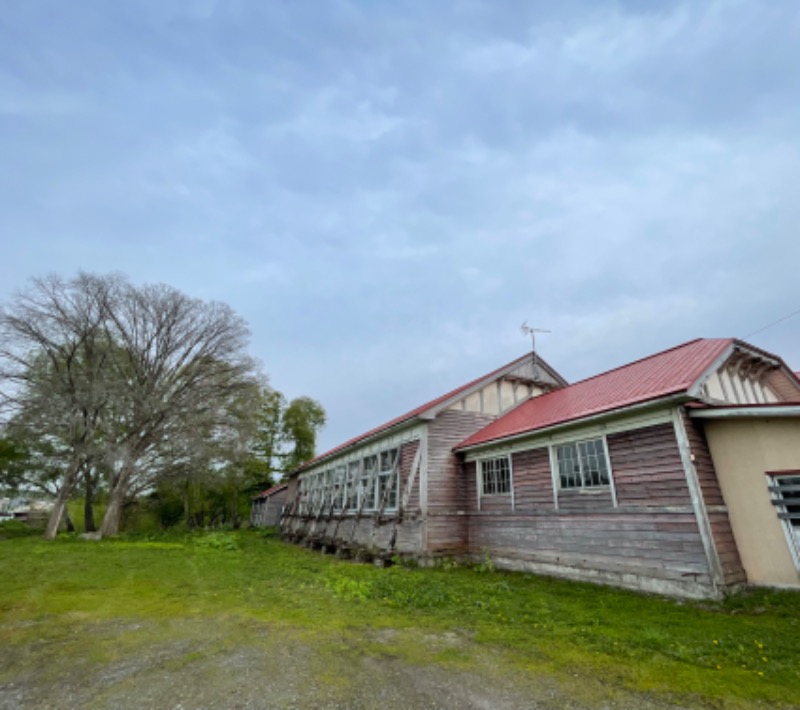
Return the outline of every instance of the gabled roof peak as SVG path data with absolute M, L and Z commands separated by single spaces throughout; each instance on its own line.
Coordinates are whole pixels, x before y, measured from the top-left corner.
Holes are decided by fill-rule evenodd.
M 454 448 L 459 450 L 532 432 L 670 396 L 688 395 L 689 389 L 733 344 L 739 342 L 749 348 L 748 344 L 729 338 L 704 339 L 698 338 L 583 380 L 528 401 L 469 437 Z
M 347 441 L 320 455 L 300 466 L 293 473 L 302 471 L 326 459 L 330 458 L 358 445 L 375 436 L 381 435 L 394 427 L 406 424 L 429 415 L 434 416 L 443 408 L 447 406 L 460 396 L 464 396 L 471 390 L 486 384 L 512 371 L 533 356 L 529 352 L 492 371 L 419 406 L 381 425 Z M 537 356 L 537 365 L 547 372 L 557 382 L 566 385 L 566 381 L 545 360 Z

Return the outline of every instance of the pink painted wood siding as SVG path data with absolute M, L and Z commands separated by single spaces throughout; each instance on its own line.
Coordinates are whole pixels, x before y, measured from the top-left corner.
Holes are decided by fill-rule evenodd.
M 609 435 L 607 441 L 618 502 L 619 506 L 654 507 L 691 505 L 691 498 L 673 424 L 666 423 L 632 431 Z
M 486 552 L 498 557 L 577 569 L 643 577 L 680 583 L 688 580 L 710 585 L 709 568 L 692 504 L 674 429 L 670 423 L 607 436 L 607 441 L 619 507 L 614 507 L 609 489 L 559 491 L 559 510 L 554 508 L 553 487 L 548 448 L 542 447 L 512 454 L 512 464 L 516 510 L 501 512 L 486 506 L 486 497 L 481 502 L 481 511 L 477 510 L 474 462 L 463 466 L 469 498 L 468 542 L 472 553 Z
M 738 584 L 746 581 L 746 573 L 742 565 L 713 461 L 701 423 L 689 418 L 684 411 L 682 415 L 702 492 L 706 508 L 712 509 L 708 513 L 713 538 L 722 570 L 725 584 Z
M 453 446 L 493 420 L 493 416 L 474 412 L 444 411 L 428 425 L 428 488 L 427 547 L 429 552 L 467 552 L 467 525 L 465 512 L 467 505 L 467 483 L 457 459 L 452 450 Z
M 512 457 L 512 470 L 515 499 L 515 507 L 517 511 L 530 511 L 554 509 L 554 502 L 552 480 L 549 455 L 547 447 L 514 453 Z

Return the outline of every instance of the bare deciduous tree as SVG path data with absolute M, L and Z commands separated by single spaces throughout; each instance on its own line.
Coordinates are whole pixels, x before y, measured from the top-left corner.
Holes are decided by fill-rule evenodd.
M 120 277 L 101 277 L 82 274 L 68 281 L 52 276 L 34 280 L 30 288 L 18 294 L 9 306 L 0 311 L 0 377 L 4 383 L 0 403 L 5 411 L 25 410 L 28 421 L 34 421 L 42 432 L 58 438 L 66 447 L 68 460 L 57 487 L 56 502 L 45 535 L 49 540 L 55 536 L 68 498 L 78 478 L 81 467 L 90 455 L 94 436 L 104 409 L 112 392 L 112 387 L 105 379 L 107 347 L 104 325 L 107 294 L 117 286 Z
M 202 302 L 165 285 L 136 287 L 120 276 L 103 277 L 81 274 L 68 282 L 55 277 L 36 280 L 0 314 L 0 375 L 4 384 L 2 405 L 37 421 L 42 434 L 56 437 L 67 444 L 70 459 L 60 483 L 55 507 L 46 535 L 54 537 L 67 500 L 87 460 L 101 461 L 109 474 L 110 499 L 100 530 L 103 535 L 117 534 L 125 500 L 149 488 L 174 462 L 165 460 L 176 452 L 202 448 L 231 436 L 231 428 L 244 427 L 255 418 L 255 406 L 245 412 L 248 393 L 258 386 L 257 369 L 246 351 L 248 331 L 244 321 L 225 304 Z
M 111 359 L 116 379 L 124 384 L 117 411 L 120 434 L 110 451 L 114 459 L 113 474 L 109 503 L 100 529 L 102 536 L 118 533 L 123 504 L 132 493 L 141 492 L 155 483 L 161 469 L 145 463 L 166 448 L 188 441 L 199 447 L 208 444 L 208 437 L 220 436 L 232 408 L 254 383 L 255 365 L 246 352 L 249 332 L 243 320 L 227 305 L 192 299 L 171 287 L 161 285 L 139 288 L 126 286 L 105 309 L 110 316 L 106 322 L 108 338 L 118 345 Z

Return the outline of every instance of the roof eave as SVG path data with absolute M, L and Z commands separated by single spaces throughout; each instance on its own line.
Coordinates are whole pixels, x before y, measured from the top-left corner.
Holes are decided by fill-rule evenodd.
M 723 419 L 746 418 L 781 417 L 800 417 L 800 404 L 795 403 L 791 404 L 776 404 L 745 406 L 709 407 L 690 411 L 689 416 L 694 419 Z
M 321 464 L 348 453 L 368 443 L 395 433 L 411 426 L 419 422 L 426 422 L 432 420 L 434 416 L 428 416 L 427 413 L 421 413 L 403 420 L 389 427 L 357 440 L 346 446 L 332 452 L 328 455 L 324 455 L 306 464 L 300 466 L 287 474 L 287 478 L 292 478 Z

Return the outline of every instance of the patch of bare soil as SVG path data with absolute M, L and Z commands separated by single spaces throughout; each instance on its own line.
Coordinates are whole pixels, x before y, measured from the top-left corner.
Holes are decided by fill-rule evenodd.
M 601 693 L 587 700 L 586 685 L 577 677 L 572 688 L 549 677 L 510 672 L 498 656 L 477 647 L 472 640 L 456 632 L 410 639 L 412 643 L 422 644 L 426 652 L 463 654 L 469 657 L 469 670 L 458 669 L 458 662 L 411 662 L 397 644 L 400 632 L 407 650 L 410 632 L 379 631 L 370 638 L 321 638 L 283 629 L 255 628 L 235 620 L 214 620 L 208 623 L 190 620 L 156 623 L 111 622 L 79 630 L 83 640 L 56 637 L 0 647 L 0 706 L 3 710 L 92 707 L 118 710 L 154 708 L 174 710 L 292 708 L 409 710 L 439 708 L 498 710 L 524 708 L 662 710 L 672 707 L 641 696 Z

